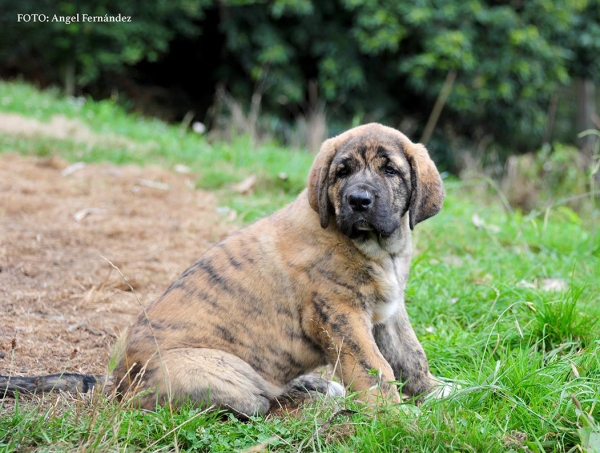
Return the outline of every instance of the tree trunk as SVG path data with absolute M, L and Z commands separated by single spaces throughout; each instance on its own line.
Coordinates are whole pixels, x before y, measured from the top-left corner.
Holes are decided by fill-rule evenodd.
M 596 128 L 593 119 L 596 113 L 595 98 L 595 85 L 591 79 L 580 79 L 577 83 L 578 100 L 577 129 L 577 134 Z M 594 147 L 598 137 L 594 134 L 587 134 L 579 139 L 579 146 L 584 156 L 587 163 L 591 163 L 593 157 Z
M 76 84 L 75 80 L 76 74 L 76 70 L 75 59 L 73 55 L 71 55 L 66 63 L 64 67 L 64 88 L 67 95 L 72 97 L 75 96 Z

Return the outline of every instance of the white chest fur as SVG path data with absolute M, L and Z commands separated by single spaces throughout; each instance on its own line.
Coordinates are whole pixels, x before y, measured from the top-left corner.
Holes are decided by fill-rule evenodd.
M 372 317 L 372 323 L 378 323 L 383 322 L 395 314 L 404 303 L 404 291 L 408 275 L 409 260 L 404 257 L 393 256 L 389 256 L 379 264 L 374 275 L 379 292 L 379 297 L 373 308 Z
M 412 244 L 409 225 L 409 213 L 402 218 L 401 225 L 390 237 L 382 238 L 374 234 L 368 241 L 355 242 L 356 247 L 366 256 L 370 258 L 373 279 L 377 290 L 377 299 L 372 308 L 372 323 L 380 323 L 393 316 L 404 303 L 404 292 L 409 272 L 410 263 L 412 256 Z

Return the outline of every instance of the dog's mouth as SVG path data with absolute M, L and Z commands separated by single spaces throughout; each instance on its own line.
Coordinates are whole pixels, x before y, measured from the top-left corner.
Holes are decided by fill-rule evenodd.
M 399 222 L 392 213 L 376 205 L 370 209 L 363 211 L 358 211 L 352 208 L 348 205 L 343 205 L 336 217 L 336 222 L 342 233 L 351 239 L 366 240 L 377 238 L 389 238 L 399 226 Z
M 351 238 L 352 239 L 356 239 L 367 235 L 370 233 L 375 232 L 376 229 L 372 223 L 365 219 L 364 215 L 359 215 L 357 216 L 342 216 L 338 217 L 338 226 L 343 234 Z
M 350 230 L 348 235 L 351 239 L 358 240 L 367 240 L 378 237 L 387 237 L 390 235 L 378 228 L 374 224 L 362 218 L 356 221 L 351 225 Z
M 361 215 L 349 221 L 339 223 L 342 233 L 352 239 L 364 240 L 371 239 L 375 237 L 380 238 L 386 238 L 390 237 L 398 226 L 395 222 L 379 222 L 368 219 Z
M 362 218 L 354 222 L 351 228 L 351 232 L 354 234 L 359 234 L 361 233 L 375 231 L 375 229 L 373 225 L 366 220 Z

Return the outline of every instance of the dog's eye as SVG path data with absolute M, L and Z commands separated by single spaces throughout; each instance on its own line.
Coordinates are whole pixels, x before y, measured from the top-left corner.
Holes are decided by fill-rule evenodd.
M 398 173 L 396 169 L 392 166 L 389 164 L 387 164 L 384 168 L 384 172 L 389 175 L 395 175 Z
M 349 167 L 340 167 L 337 171 L 336 176 L 341 178 L 344 177 L 348 176 L 350 174 L 350 170 Z

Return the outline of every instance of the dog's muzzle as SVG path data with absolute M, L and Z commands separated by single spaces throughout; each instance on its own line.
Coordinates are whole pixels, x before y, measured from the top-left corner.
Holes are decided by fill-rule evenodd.
M 344 197 L 345 201 L 339 221 L 343 233 L 351 237 L 356 237 L 365 233 L 376 230 L 373 220 L 377 217 L 376 212 L 377 211 L 376 202 L 377 197 L 375 189 L 366 184 L 356 184 L 348 189 Z
M 363 238 L 368 239 L 374 234 L 380 237 L 390 237 L 399 226 L 399 218 L 394 212 L 394 208 L 390 200 L 376 186 L 362 182 L 347 187 L 343 196 L 343 203 L 337 216 L 336 221 L 342 233 L 353 239 Z
M 367 211 L 371 208 L 374 203 L 375 197 L 367 190 L 363 189 L 359 189 L 351 192 L 348 196 L 348 203 L 354 212 L 363 212 Z

